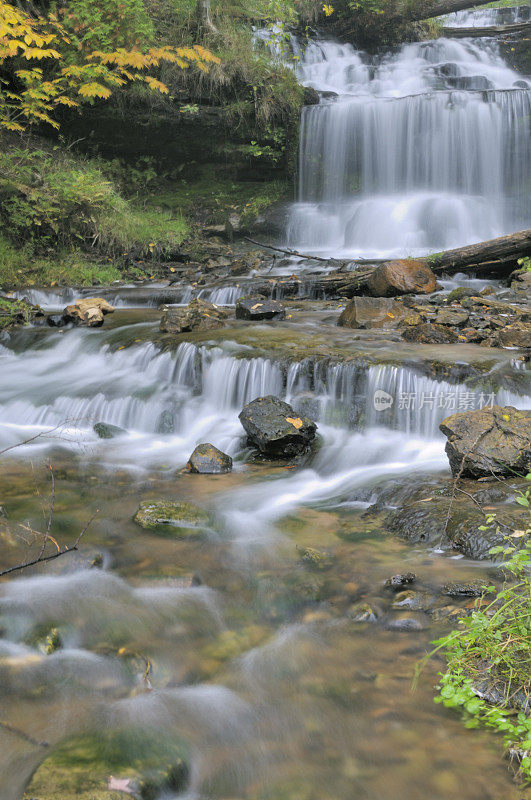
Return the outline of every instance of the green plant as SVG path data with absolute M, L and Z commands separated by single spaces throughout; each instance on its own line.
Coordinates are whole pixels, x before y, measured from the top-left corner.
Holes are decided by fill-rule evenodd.
M 443 652 L 447 663 L 445 673 L 440 673 L 439 694 L 434 700 L 446 707 L 461 710 L 466 727 L 473 728 L 482 725 L 502 733 L 507 751 L 519 762 L 518 773 L 525 781 L 531 781 L 531 719 L 529 715 L 531 687 L 531 521 L 524 530 L 515 530 L 507 539 L 507 544 L 490 549 L 491 556 L 504 558 L 501 566 L 505 574 L 503 586 L 498 590 L 493 586 L 487 590 L 495 596 L 489 601 L 479 600 L 473 613 L 460 621 L 460 627 L 434 642 L 435 648 L 417 665 L 416 678 L 427 661 L 437 652 Z M 516 501 L 525 508 L 531 510 L 531 488 L 518 494 Z M 494 514 L 487 514 L 482 531 L 494 525 L 499 533 Z M 531 473 L 525 478 L 531 482 Z
M 523 257 L 517 261 L 517 263 L 521 270 L 526 271 L 526 272 L 531 271 L 531 258 L 529 257 Z

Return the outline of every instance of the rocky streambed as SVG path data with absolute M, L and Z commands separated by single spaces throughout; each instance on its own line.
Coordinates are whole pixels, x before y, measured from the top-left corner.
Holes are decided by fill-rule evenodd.
M 525 510 L 515 502 L 529 458 L 529 369 L 525 347 L 503 346 L 498 332 L 527 324 L 525 300 L 507 281 L 486 293 L 474 278 L 440 288 L 434 294 L 399 297 L 313 300 L 297 296 L 275 301 L 261 289 L 262 278 L 248 274 L 242 303 L 213 307 L 208 300 L 169 306 L 160 286 L 128 288 L 130 308 L 78 300 L 73 290 L 64 306 L 45 307 L 10 322 L 1 339 L 0 449 L 27 442 L 3 454 L 0 530 L 6 567 L 40 551 L 37 531 L 45 529 L 51 463 L 55 482 L 52 533 L 59 546 L 72 542 L 94 512 L 99 509 L 77 552 L 29 569 L 4 584 L 0 593 L 0 666 L 5 693 L 2 763 L 5 798 L 54 797 L 107 797 L 122 786 L 145 797 L 170 796 L 185 789 L 221 797 L 258 797 L 264 789 L 281 797 L 348 796 L 354 784 L 362 797 L 445 797 L 466 787 L 467 800 L 489 796 L 520 798 L 502 762 L 494 758 L 483 735 L 462 730 L 457 720 L 431 703 L 437 662 L 427 671 L 415 695 L 409 693 L 414 666 L 431 642 L 471 608 L 486 586 L 502 578 L 487 551 L 504 536 L 525 529 Z M 455 338 L 428 342 L 405 333 L 421 326 L 454 330 Z M 365 302 L 362 326 L 337 325 L 354 305 L 357 314 Z M 484 531 L 485 514 L 495 513 L 501 525 Z M 479 341 L 463 333 L 468 327 L 487 332 Z M 87 294 L 110 300 L 116 288 Z

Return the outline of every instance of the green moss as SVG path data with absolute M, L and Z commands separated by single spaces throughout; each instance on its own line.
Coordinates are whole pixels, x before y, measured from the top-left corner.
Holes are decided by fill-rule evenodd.
M 22 325 L 30 323 L 36 315 L 36 311 L 40 313 L 38 308 L 28 303 L 24 300 L 14 299 L 0 296 L 0 330 L 7 329 L 17 325 Z
M 150 502 L 142 502 L 134 518 L 135 522 L 143 528 L 171 538 L 193 538 L 200 537 L 209 522 L 209 517 L 202 509 L 190 503 L 184 502 L 175 502 L 154 501 Z

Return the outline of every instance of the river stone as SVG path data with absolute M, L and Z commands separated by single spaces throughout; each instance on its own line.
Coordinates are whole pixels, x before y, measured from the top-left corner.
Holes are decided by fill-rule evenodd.
M 207 513 L 193 504 L 186 502 L 158 501 L 142 501 L 133 521 L 146 529 L 171 538 L 198 538 L 208 526 L 209 520 Z
M 427 323 L 422 324 L 406 328 L 403 333 L 403 337 L 406 341 L 427 344 L 438 344 L 453 343 L 458 341 L 458 335 L 449 327 L 443 325 Z
M 417 577 L 416 573 L 410 572 L 402 573 L 396 574 L 387 579 L 384 584 L 386 588 L 390 588 L 394 591 L 399 592 L 405 587 L 414 583 Z
M 446 299 L 448 303 L 461 302 L 464 298 L 477 296 L 477 290 L 472 289 L 468 287 L 457 287 L 448 293 Z
M 442 587 L 442 593 L 451 597 L 460 598 L 472 598 L 484 596 L 491 584 L 488 581 L 480 579 L 474 579 L 466 582 L 457 581 L 446 584 Z
M 231 457 L 209 443 L 204 443 L 198 445 L 194 450 L 185 468 L 191 473 L 210 474 L 218 474 L 231 472 L 232 468 L 233 462 Z
M 502 347 L 531 348 L 531 323 L 517 323 L 510 325 L 506 325 L 496 332 L 491 343 L 495 346 Z
M 408 316 L 411 312 L 399 303 L 389 298 L 354 297 L 345 308 L 338 319 L 338 325 L 355 329 L 390 328 L 395 327 L 404 316 Z
M 84 325 L 90 327 L 100 327 L 103 323 L 105 314 L 114 313 L 114 307 L 106 300 L 102 298 L 86 298 L 77 300 L 72 304 L 67 306 L 62 313 L 67 322 L 71 322 L 77 325 Z
M 268 396 L 255 399 L 243 408 L 239 418 L 247 434 L 249 443 L 256 447 L 263 454 L 272 458 L 294 456 L 307 450 L 314 438 L 317 428 L 316 424 L 306 417 L 299 417 L 290 405 L 273 396 Z
M 401 259 L 382 263 L 372 272 L 366 284 L 368 293 L 376 297 L 387 297 L 405 294 L 430 294 L 435 291 L 437 280 L 435 275 L 423 260 L 407 259 Z
M 123 428 L 110 424 L 103 422 L 97 422 L 93 427 L 94 432 L 102 439 L 111 439 L 121 435 L 126 432 Z
M 275 300 L 265 299 L 254 297 L 244 297 L 237 300 L 235 311 L 235 315 L 237 319 L 255 321 L 275 319 L 283 319 L 286 313 L 283 305 L 279 302 Z
M 397 593 L 391 607 L 396 610 L 421 611 L 425 611 L 431 609 L 435 602 L 435 598 L 427 592 L 422 592 L 410 590 L 405 590 Z
M 442 308 L 439 309 L 435 320 L 436 324 L 455 326 L 464 325 L 468 320 L 470 315 L 466 310 L 457 308 Z
M 44 313 L 40 307 L 32 304 L 26 300 L 0 296 L 0 330 L 8 329 L 15 326 L 33 323 L 39 317 L 43 317 Z
M 177 334 L 196 330 L 201 331 L 217 329 L 223 327 L 228 316 L 226 312 L 214 304 L 195 297 L 185 308 L 172 306 L 164 307 L 160 325 L 161 332 Z
M 491 408 L 486 408 L 454 414 L 444 420 L 439 427 L 448 439 L 445 448 L 453 475 L 459 474 L 476 478 L 484 476 L 526 474 L 531 467 L 531 411 L 521 411 L 509 406 L 505 407 L 495 406 Z

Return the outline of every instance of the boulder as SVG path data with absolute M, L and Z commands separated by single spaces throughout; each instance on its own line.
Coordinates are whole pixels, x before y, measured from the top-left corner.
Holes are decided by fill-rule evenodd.
M 291 457 L 307 450 L 314 438 L 317 428 L 316 424 L 306 417 L 299 417 L 290 405 L 273 396 L 268 396 L 256 399 L 244 407 L 239 418 L 247 434 L 249 443 L 257 448 L 262 454 L 272 458 L 281 457 Z
M 468 320 L 470 315 L 468 311 L 467 311 L 458 307 L 456 308 L 440 308 L 435 319 L 436 324 L 455 326 L 464 325 Z
M 338 325 L 355 329 L 390 328 L 395 327 L 402 318 L 410 314 L 409 310 L 404 308 L 400 303 L 388 298 L 354 297 L 345 308 L 338 319 Z
M 401 259 L 382 263 L 372 272 L 366 284 L 367 290 L 374 297 L 388 297 L 406 294 L 430 294 L 436 290 L 437 279 L 424 260 L 406 259 Z
M 385 587 L 397 592 L 401 591 L 405 587 L 414 583 L 417 578 L 416 574 L 412 572 L 405 573 L 399 573 L 392 576 L 385 581 Z
M 194 450 L 185 468 L 191 473 L 210 474 L 216 474 L 227 473 L 231 471 L 233 463 L 231 457 L 209 443 L 204 443 L 198 445 Z
M 97 422 L 93 427 L 94 432 L 102 439 L 109 439 L 114 438 L 123 434 L 126 432 L 123 428 L 110 424 L 103 422 Z
M 156 501 L 144 501 L 140 505 L 134 518 L 135 522 L 143 528 L 167 537 L 176 538 L 197 538 L 202 536 L 204 530 L 208 527 L 209 519 L 207 513 L 193 504 L 186 502 Z
M 477 296 L 477 291 L 468 287 L 461 286 L 454 289 L 450 291 L 446 297 L 447 303 L 460 302 L 465 298 Z
M 160 325 L 160 330 L 165 333 L 171 333 L 175 334 L 197 330 L 202 331 L 222 328 L 228 315 L 224 310 L 212 303 L 196 298 L 183 308 L 174 306 L 164 307 Z
M 105 314 L 114 313 L 114 307 L 103 298 L 87 298 L 77 300 L 72 304 L 67 306 L 63 312 L 63 318 L 67 323 L 70 322 L 77 325 L 84 325 L 90 327 L 100 327 L 103 323 Z
M 406 341 L 427 344 L 437 344 L 454 343 L 458 341 L 458 336 L 451 328 L 444 325 L 427 323 L 423 323 L 418 325 L 407 327 L 403 333 L 403 337 Z
M 276 319 L 282 319 L 286 316 L 284 307 L 279 301 L 254 297 L 243 297 L 237 300 L 235 311 L 235 317 L 239 319 L 254 321 Z
M 509 406 L 505 407 L 496 406 L 454 414 L 443 421 L 439 428 L 447 437 L 446 450 L 453 475 L 459 474 L 476 478 L 485 476 L 525 474 L 531 469 L 531 411 L 521 411 Z

